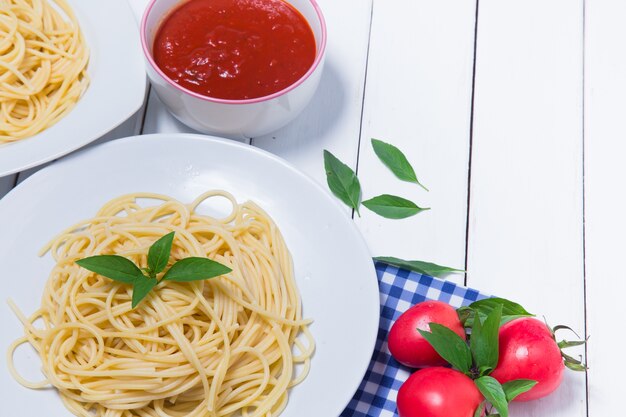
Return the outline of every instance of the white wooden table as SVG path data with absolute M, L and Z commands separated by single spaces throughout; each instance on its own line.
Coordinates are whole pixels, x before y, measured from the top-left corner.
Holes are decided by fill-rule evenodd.
M 626 341 L 618 310 L 626 290 L 626 275 L 619 266 L 626 253 L 626 226 L 624 181 L 626 174 L 626 49 L 625 0 L 350 0 L 319 0 L 329 25 L 328 60 L 319 90 L 311 105 L 289 126 L 268 136 L 251 139 L 250 143 L 285 158 L 321 183 L 325 183 L 321 150 L 328 149 L 358 171 L 366 198 L 385 192 L 404 196 L 433 209 L 406 220 L 386 220 L 365 210 L 355 220 L 374 254 L 426 260 L 466 269 L 468 274 L 449 278 L 486 292 L 513 299 L 554 323 L 568 324 L 590 338 L 585 352 L 590 369 L 587 375 L 569 372 L 557 393 L 541 401 L 513 406 L 512 417 L 561 417 L 622 415 L 621 398 L 626 363 L 618 358 Z M 190 131 L 169 115 L 152 92 L 140 113 L 99 141 L 136 134 Z M 377 159 L 370 146 L 372 136 L 399 146 L 414 164 L 420 180 L 430 188 L 429 194 L 413 185 L 396 181 Z M 0 197 L 31 173 L 26 172 L 0 179 Z M 146 0 L 129 0 L 136 14 L 141 14 Z

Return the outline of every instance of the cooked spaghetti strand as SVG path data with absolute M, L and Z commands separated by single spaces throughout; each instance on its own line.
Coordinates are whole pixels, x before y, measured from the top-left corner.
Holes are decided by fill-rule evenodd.
M 40 309 L 28 317 L 11 304 L 26 333 L 12 345 L 8 353 L 9 368 L 18 382 L 29 388 L 36 389 L 51 385 L 57 388 L 67 408 L 77 416 L 174 417 L 190 416 L 205 417 L 242 416 L 277 417 L 285 406 L 289 388 L 303 380 L 309 369 L 315 343 L 308 329 L 309 320 L 303 319 L 300 298 L 294 278 L 291 257 L 279 230 L 268 215 L 253 202 L 239 204 L 231 195 L 222 191 L 211 191 L 187 205 L 163 195 L 141 193 L 123 196 L 106 203 L 94 217 L 65 230 L 47 246 L 56 262 L 45 287 Z M 74 261 L 90 256 L 113 253 L 125 257 L 140 265 L 145 265 L 148 249 L 160 237 L 172 231 L 176 232 L 169 263 L 191 256 L 207 257 L 231 267 L 232 273 L 208 280 L 185 283 L 162 281 L 134 310 L 131 306 L 132 288 L 79 267 Z M 45 382 L 29 382 L 20 376 L 13 363 L 14 350 L 29 342 L 40 355 Z M 226 198 L 234 208 L 225 218 L 218 219 L 199 213 L 203 202 L 212 197 Z M 145 200 L 160 202 L 148 206 Z
M 75 15 L 66 0 L 0 0 L 0 144 L 12 142 L 32 136 L 53 125 L 67 114 L 75 105 L 88 87 L 89 81 L 87 70 L 89 51 Z

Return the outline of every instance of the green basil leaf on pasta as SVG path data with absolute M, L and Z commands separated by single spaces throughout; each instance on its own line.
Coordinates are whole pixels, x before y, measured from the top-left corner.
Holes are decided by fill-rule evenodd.
M 150 247 L 148 255 L 148 268 L 151 276 L 154 277 L 159 273 L 163 271 L 167 265 L 169 259 L 174 238 L 176 232 L 171 232 L 160 238 Z
M 79 266 L 93 272 L 119 282 L 128 283 L 132 284 L 139 278 L 143 277 L 141 270 L 130 260 L 121 256 L 115 255 L 99 255 L 85 258 L 75 261 Z
M 414 215 L 430 208 L 421 208 L 409 200 L 393 195 L 384 194 L 362 202 L 362 204 L 370 210 L 383 217 L 391 219 L 403 219 Z
M 361 187 L 358 178 L 353 170 L 334 156 L 331 152 L 324 150 L 324 160 L 327 182 L 329 188 L 333 194 L 348 206 L 356 210 L 358 215 L 361 201 Z
M 196 257 L 188 257 L 180 260 L 173 264 L 162 278 L 162 280 L 181 282 L 188 282 L 208 279 L 231 272 L 232 270 L 228 267 L 212 260 L 206 258 Z
M 427 191 L 429 190 L 418 181 L 414 169 L 402 151 L 393 145 L 372 138 L 371 141 L 374 151 L 383 164 L 387 166 L 394 174 L 398 179 L 409 182 L 415 183 Z
M 148 294 L 159 282 L 155 279 L 146 277 L 142 277 L 136 281 L 133 286 L 132 303 L 132 308 L 135 308 Z

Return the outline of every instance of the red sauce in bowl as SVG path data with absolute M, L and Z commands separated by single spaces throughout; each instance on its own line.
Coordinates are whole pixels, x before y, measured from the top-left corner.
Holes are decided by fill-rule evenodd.
M 311 28 L 306 20 L 294 7 L 282 0 L 187 0 L 167 16 L 156 33 L 153 54 L 156 64 L 169 78 L 183 87 L 196 93 L 213 98 L 237 100 L 257 98 L 273 94 L 286 88 L 301 78 L 313 64 L 316 54 L 316 42 Z

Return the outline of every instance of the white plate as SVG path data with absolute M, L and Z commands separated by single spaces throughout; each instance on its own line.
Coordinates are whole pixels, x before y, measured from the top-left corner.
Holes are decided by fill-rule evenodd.
M 231 191 L 239 201 L 251 198 L 270 214 L 281 230 L 294 259 L 297 281 L 302 296 L 305 316 L 313 318 L 312 329 L 317 345 L 309 377 L 291 391 L 288 407 L 280 417 L 331 417 L 339 415 L 359 385 L 373 352 L 379 321 L 379 296 L 376 275 L 369 252 L 360 234 L 346 212 L 326 190 L 279 158 L 256 148 L 226 140 L 197 135 L 161 134 L 122 139 L 81 151 L 37 172 L 0 200 L 0 259 L 2 282 L 0 289 L 0 355 L 4 354 L 9 344 L 24 332 L 4 300 L 10 296 L 25 312 L 33 312 L 38 306 L 42 291 L 53 262 L 49 255 L 38 259 L 37 252 L 49 239 L 66 227 L 82 219 L 92 217 L 103 203 L 122 194 L 140 191 L 163 193 L 188 203 L 204 191 L 217 188 Z M 3 359 L 0 363 L 0 400 L 2 415 L 26 417 L 66 417 L 70 415 L 54 390 L 34 391 L 23 388 L 13 380 Z M 18 365 L 33 379 L 41 379 L 39 359 L 23 347 Z
M 127 0 L 68 0 L 78 19 L 90 50 L 90 60 L 88 66 L 88 72 L 91 78 L 90 84 L 84 95 L 70 112 L 56 124 L 36 135 L 16 142 L 0 145 L 0 176 L 4 176 L 36 166 L 62 156 L 87 144 L 107 133 L 127 119 L 139 109 L 143 103 L 145 94 L 146 80 L 142 49 L 140 44 L 138 26 Z

